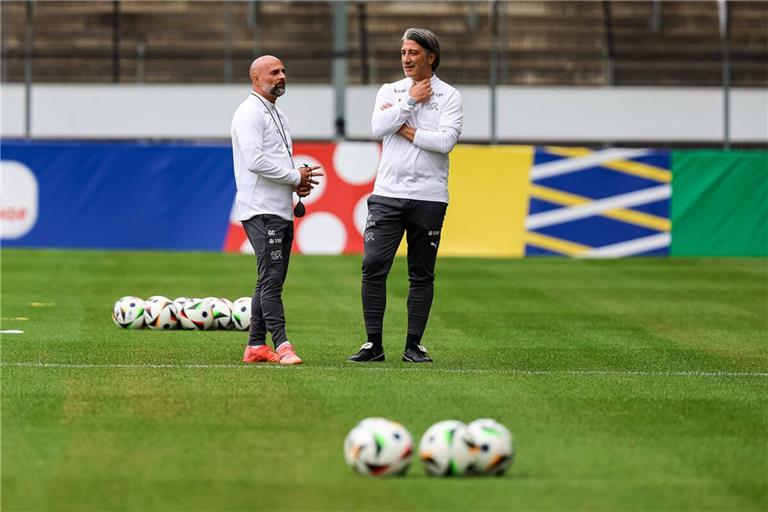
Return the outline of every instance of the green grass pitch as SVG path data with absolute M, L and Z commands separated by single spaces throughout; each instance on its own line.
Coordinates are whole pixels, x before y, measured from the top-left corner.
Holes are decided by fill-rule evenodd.
M 110 321 L 111 304 L 121 295 L 221 296 L 233 299 L 250 294 L 256 274 L 254 257 L 239 254 L 2 250 L 2 330 L 21 329 L 24 334 L 2 334 L 0 358 L 2 393 L 2 510 L 736 510 L 768 510 L 768 264 L 765 259 L 633 259 L 593 262 L 556 258 L 506 260 L 441 258 L 437 269 L 436 298 L 424 343 L 436 361 L 433 365 L 410 366 L 400 360 L 405 335 L 406 263 L 398 258 L 391 272 L 385 338 L 386 363 L 358 367 L 344 361 L 364 340 L 359 290 L 360 257 L 293 257 L 284 295 L 289 335 L 306 363 L 300 367 L 248 366 L 239 363 L 246 338 L 243 332 L 123 331 Z M 429 479 L 416 458 L 406 477 L 381 480 L 356 476 L 344 463 L 341 447 L 344 437 L 359 419 L 381 415 L 404 423 L 416 441 L 434 421 L 492 417 L 508 426 L 517 440 L 516 462 L 503 478 Z

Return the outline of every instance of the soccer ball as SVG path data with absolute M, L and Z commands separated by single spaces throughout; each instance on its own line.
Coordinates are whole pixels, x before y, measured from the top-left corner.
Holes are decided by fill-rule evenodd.
M 232 324 L 234 329 L 241 330 L 249 330 L 251 318 L 251 297 L 242 297 L 234 301 L 232 309 Z
M 514 460 L 514 444 L 512 435 L 506 427 L 492 419 L 483 418 L 473 421 L 467 427 L 468 434 L 478 451 L 470 470 L 472 474 L 487 475 L 502 475 L 512 464 Z
M 178 297 L 173 300 L 173 303 L 176 308 L 177 312 L 180 312 L 183 306 L 186 301 L 191 300 L 187 297 Z
M 179 314 L 179 318 L 182 328 L 196 330 L 208 330 L 212 328 L 214 320 L 211 306 L 206 300 L 198 299 L 192 299 L 185 302 Z
M 419 446 L 419 454 L 426 473 L 430 476 L 461 476 L 465 474 L 473 463 L 477 450 L 469 436 L 467 426 L 458 420 L 445 420 L 432 425 L 421 438 Z
M 131 296 L 126 296 L 117 300 L 113 307 L 112 318 L 116 325 L 126 329 L 140 329 L 144 327 L 144 319 L 145 303 L 143 299 Z
M 232 316 L 234 305 L 232 301 L 227 298 L 220 298 L 218 299 L 222 301 L 228 306 L 230 318 L 229 323 L 226 328 L 228 329 L 232 329 L 234 328 Z
M 367 418 L 358 423 L 348 434 L 344 442 L 344 455 L 347 465 L 359 474 L 379 477 L 393 475 L 405 475 L 412 461 L 413 445 L 412 437 L 406 428 L 400 424 L 383 418 Z
M 144 313 L 144 319 L 146 324 L 150 329 L 161 330 L 175 329 L 178 325 L 178 313 L 174 304 L 169 298 L 162 296 L 152 296 L 146 300 L 146 307 Z
M 213 328 L 216 329 L 228 329 L 232 322 L 232 308 L 230 300 L 213 297 L 208 297 L 204 299 L 210 304 L 213 314 L 214 321 Z

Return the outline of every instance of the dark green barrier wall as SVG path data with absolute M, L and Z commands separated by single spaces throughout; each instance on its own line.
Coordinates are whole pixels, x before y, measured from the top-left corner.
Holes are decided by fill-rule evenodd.
M 768 256 L 768 152 L 760 151 L 674 151 L 672 157 L 672 182 L 673 192 L 671 206 L 672 230 L 672 242 L 670 254 L 676 256 Z

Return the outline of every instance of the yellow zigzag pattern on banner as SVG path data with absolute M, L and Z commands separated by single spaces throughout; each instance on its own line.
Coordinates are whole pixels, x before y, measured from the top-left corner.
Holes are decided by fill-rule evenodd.
M 600 167 L 663 183 L 671 183 L 672 176 L 669 170 L 650 165 L 627 160 L 619 159 L 600 163 Z M 618 220 L 669 233 L 671 229 L 671 221 L 665 218 L 628 209 L 621 208 L 604 211 L 601 215 Z M 577 256 L 591 249 L 591 247 L 534 232 L 527 231 L 524 236 L 525 243 L 570 256 Z M 591 199 L 542 186 L 530 184 L 530 196 L 565 206 L 572 206 L 586 204 L 593 201 Z M 551 154 L 570 158 L 586 156 L 594 152 L 588 148 L 558 147 L 552 146 L 544 148 Z
M 601 212 L 600 215 L 660 231 L 670 231 L 671 227 L 671 223 L 669 219 L 629 209 L 619 208 Z M 562 205 L 571 206 L 583 205 L 592 202 L 592 199 L 537 185 L 530 185 L 530 195 L 535 198 Z
M 575 243 L 534 232 L 529 231 L 524 234 L 524 240 L 526 244 L 537 246 L 548 250 L 569 256 L 577 256 L 591 249 L 591 247 L 584 245 Z
M 627 160 L 619 159 L 600 163 L 599 166 L 605 168 L 648 179 L 664 183 L 671 183 L 672 176 L 669 170 L 650 165 Z M 557 156 L 572 157 L 586 156 L 594 152 L 587 148 L 546 147 L 546 151 Z

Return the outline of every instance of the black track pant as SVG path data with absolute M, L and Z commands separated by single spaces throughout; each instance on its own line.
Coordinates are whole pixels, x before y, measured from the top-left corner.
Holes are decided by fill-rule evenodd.
M 443 222 L 447 207 L 447 203 L 392 198 L 373 195 L 368 200 L 368 214 L 364 236 L 364 254 L 362 270 L 362 298 L 364 318 L 367 334 L 381 333 L 386 303 L 386 280 L 395 255 L 404 233 L 406 233 L 408 270 L 410 285 L 407 304 L 408 314 L 408 334 L 423 335 L 430 312 L 434 290 L 434 271 Z
M 283 287 L 287 274 L 294 231 L 293 222 L 274 215 L 257 215 L 242 223 L 256 255 L 258 274 L 258 278 L 252 299 L 251 310 L 251 320 L 249 334 L 249 345 L 265 344 L 267 331 L 271 333 L 273 342 L 276 347 L 287 340 L 282 294 Z

